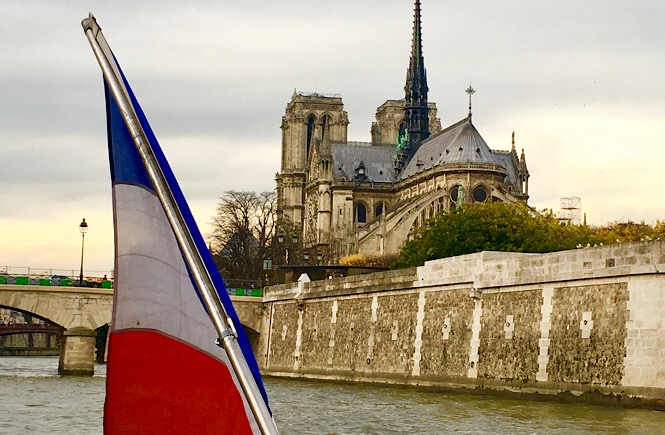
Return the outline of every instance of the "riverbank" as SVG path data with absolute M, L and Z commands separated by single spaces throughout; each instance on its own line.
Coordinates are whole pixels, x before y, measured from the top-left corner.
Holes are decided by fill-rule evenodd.
M 439 393 L 455 395 L 485 396 L 501 399 L 530 402 L 540 402 L 559 403 L 565 405 L 585 404 L 618 409 L 640 409 L 652 411 L 665 412 L 665 405 L 663 400 L 653 400 L 643 397 L 654 396 L 654 392 L 646 393 L 640 391 L 632 396 L 625 391 L 608 391 L 608 389 L 591 386 L 584 390 L 580 390 L 577 386 L 561 386 L 536 389 L 533 384 L 529 386 L 522 382 L 514 382 L 506 383 L 489 380 L 470 383 L 463 379 L 448 382 L 434 381 L 427 382 L 390 379 L 373 376 L 364 376 L 360 374 L 352 378 L 344 375 L 338 376 L 320 373 L 304 373 L 276 372 L 264 375 L 265 378 L 300 381 L 350 385 L 358 384 L 373 387 L 405 389 L 430 393 Z

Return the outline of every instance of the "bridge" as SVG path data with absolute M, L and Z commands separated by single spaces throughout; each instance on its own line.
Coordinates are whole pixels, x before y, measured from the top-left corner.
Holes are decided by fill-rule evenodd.
M 10 284 L 0 284 L 0 307 L 27 313 L 48 323 L 50 325 L 0 325 L 0 335 L 35 332 L 62 332 L 62 336 L 59 367 L 59 373 L 66 375 L 92 375 L 94 370 L 94 362 L 96 342 L 95 329 L 110 324 L 112 319 L 113 288 L 99 288 Z M 264 317 L 263 297 L 249 296 L 231 296 L 232 301 L 253 349 L 257 350 Z

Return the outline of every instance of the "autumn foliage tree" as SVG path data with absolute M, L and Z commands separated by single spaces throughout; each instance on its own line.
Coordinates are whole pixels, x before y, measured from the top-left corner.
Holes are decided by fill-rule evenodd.
M 357 254 L 348 255 L 339 260 L 339 265 L 353 267 L 372 267 L 387 268 L 398 259 L 398 255 L 394 254 L 370 256 L 359 253 Z
M 538 212 L 522 203 L 511 204 L 495 202 L 468 204 L 441 216 L 431 221 L 417 233 L 414 239 L 406 243 L 393 267 L 407 267 L 420 265 L 429 260 L 484 251 L 494 251 L 543 253 L 611 243 L 653 239 L 665 236 L 665 224 L 659 221 L 653 226 L 643 223 L 615 223 L 602 227 L 594 227 L 586 225 L 571 225 L 561 222 L 549 211 Z

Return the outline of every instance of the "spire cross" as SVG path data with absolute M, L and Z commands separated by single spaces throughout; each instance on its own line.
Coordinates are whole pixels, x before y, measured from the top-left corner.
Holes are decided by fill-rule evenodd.
M 471 85 L 464 91 L 469 95 L 469 116 L 471 116 L 472 102 L 472 95 L 476 92 Z

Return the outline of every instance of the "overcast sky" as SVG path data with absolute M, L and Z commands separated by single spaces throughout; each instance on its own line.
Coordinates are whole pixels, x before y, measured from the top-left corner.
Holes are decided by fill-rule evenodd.
M 375 110 L 384 100 L 402 98 L 411 40 L 413 0 L 342 0 L 320 3 L 296 0 L 162 2 L 0 1 L 0 265 L 79 270 L 81 241 L 78 225 L 84 216 L 89 224 L 85 248 L 86 270 L 106 272 L 113 268 L 112 214 L 101 72 L 79 23 L 92 10 L 144 109 L 204 233 L 224 190 L 272 190 L 280 162 L 280 121 L 293 90 L 341 94 L 350 119 L 349 140 L 367 141 Z M 530 173 L 530 205 L 558 210 L 561 197 L 579 196 L 590 224 L 621 220 L 653 222 L 664 217 L 665 193 L 663 163 L 665 159 L 665 34 L 663 1 L 538 1 L 422 0 L 423 44 L 431 101 L 436 102 L 444 127 L 465 117 L 469 82 L 476 90 L 473 103 L 474 123 L 492 149 L 510 149 L 511 132 L 515 130 L 518 152 L 524 147 Z

